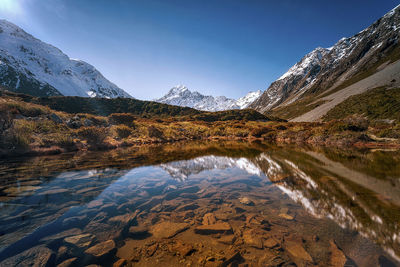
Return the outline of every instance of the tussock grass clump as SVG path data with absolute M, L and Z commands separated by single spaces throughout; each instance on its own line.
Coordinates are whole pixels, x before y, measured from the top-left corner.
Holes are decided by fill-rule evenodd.
M 132 114 L 126 113 L 114 113 L 109 116 L 109 120 L 112 124 L 119 125 L 125 125 L 129 127 L 134 127 L 134 121 L 136 117 Z
M 155 138 L 162 139 L 164 138 L 164 134 L 161 130 L 156 127 L 152 125 L 148 126 L 150 127 L 147 127 L 148 136 L 151 138 Z
M 132 133 L 132 129 L 129 127 L 125 125 L 119 125 L 114 127 L 114 130 L 118 138 L 125 139 L 123 138 L 128 138 Z
M 77 136 L 86 140 L 89 145 L 94 146 L 98 145 L 102 145 L 107 137 L 107 129 L 105 128 L 100 128 L 92 126 L 90 127 L 83 127 L 77 130 L 76 132 Z
M 254 128 L 256 129 L 251 130 L 250 135 L 254 137 L 257 137 L 258 138 L 271 131 L 271 129 L 267 127 L 260 127 L 258 128 Z

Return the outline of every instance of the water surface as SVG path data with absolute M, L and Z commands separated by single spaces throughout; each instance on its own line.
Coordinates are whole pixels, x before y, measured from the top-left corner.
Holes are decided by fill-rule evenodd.
M 65 266 L 84 266 L 90 264 L 109 266 L 116 262 L 137 266 L 225 266 L 243 263 L 257 266 L 399 266 L 400 250 L 399 230 L 400 214 L 400 153 L 396 151 L 371 151 L 281 147 L 258 143 L 220 142 L 221 143 L 200 142 L 136 148 L 120 150 L 4 160 L 0 165 L 0 266 L 9 266 L 35 262 L 41 264 L 55 265 L 64 262 Z

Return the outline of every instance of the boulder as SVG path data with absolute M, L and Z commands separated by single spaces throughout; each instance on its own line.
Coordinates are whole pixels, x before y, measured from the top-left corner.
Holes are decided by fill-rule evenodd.
M 56 123 L 63 123 L 63 121 L 57 114 L 53 113 L 49 115 L 49 119 Z
M 88 119 L 84 119 L 83 125 L 87 127 L 92 126 L 95 124 L 90 120 Z

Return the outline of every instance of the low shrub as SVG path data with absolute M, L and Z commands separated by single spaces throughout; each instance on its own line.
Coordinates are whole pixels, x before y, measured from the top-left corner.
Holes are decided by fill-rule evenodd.
M 121 124 L 125 125 L 129 127 L 134 127 L 134 124 L 135 116 L 129 113 L 114 113 L 109 116 L 110 123 L 118 125 Z
M 259 138 L 260 137 L 264 134 L 265 134 L 272 130 L 266 127 L 260 127 L 258 128 L 252 129 L 250 132 L 250 134 L 251 136 Z
M 163 139 L 164 137 L 164 136 L 163 132 L 156 127 L 152 125 L 148 127 L 147 128 L 148 136 L 152 138 L 156 138 Z
M 117 136 L 122 139 L 129 137 L 132 133 L 132 129 L 125 125 L 119 125 L 115 127 L 115 131 Z
M 103 144 L 103 143 L 107 136 L 107 130 L 104 128 L 100 128 L 92 126 L 90 127 L 83 127 L 76 131 L 77 135 L 77 136 L 86 140 L 87 140 L 88 144 L 93 145 L 98 145 Z

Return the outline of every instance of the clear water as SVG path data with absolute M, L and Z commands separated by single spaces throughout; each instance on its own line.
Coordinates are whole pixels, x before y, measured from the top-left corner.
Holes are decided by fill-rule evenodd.
M 115 262 L 138 266 L 222 266 L 242 264 L 257 266 L 399 266 L 400 252 L 400 153 L 396 151 L 349 151 L 308 148 L 279 147 L 258 143 L 225 142 L 215 143 L 200 142 L 64 155 L 3 160 L 0 165 L 0 266 L 25 265 L 34 263 L 52 265 L 69 262 L 74 266 L 93 264 L 112 266 Z

